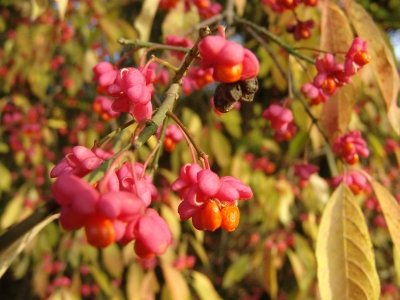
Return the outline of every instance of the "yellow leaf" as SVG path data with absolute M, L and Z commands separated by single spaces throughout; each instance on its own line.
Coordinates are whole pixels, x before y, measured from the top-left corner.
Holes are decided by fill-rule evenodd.
M 279 219 L 283 225 L 288 226 L 292 219 L 292 215 L 291 210 L 295 198 L 292 187 L 291 186 L 286 180 L 282 179 L 283 180 L 278 180 L 275 186 L 275 187 L 278 191 L 279 197 Z
M 9 227 L 15 223 L 17 221 L 18 221 L 23 208 L 24 196 L 23 194 L 19 193 L 8 202 L 2 215 L 0 225 L 1 229 L 5 229 Z
M 126 285 L 126 290 L 127 298 L 131 300 L 142 300 L 141 295 L 138 291 L 142 290 L 141 289 L 141 285 L 143 281 L 144 274 L 142 269 L 139 264 L 136 261 L 132 263 L 128 269 L 126 277 L 127 284 Z M 130 250 L 133 252 L 132 248 Z
M 98 61 L 96 53 L 92 49 L 88 49 L 85 53 L 83 59 L 83 69 L 82 74 L 83 72 L 83 78 L 84 82 L 91 82 L 93 78 L 93 70 L 92 72 L 93 67 L 97 64 Z
M 177 300 L 186 300 L 190 299 L 190 293 L 188 285 L 185 279 L 182 274 L 169 263 L 161 260 L 161 266 L 163 273 L 168 289 L 172 296 L 172 299 Z
M 321 116 L 321 123 L 325 131 L 329 138 L 331 145 L 335 142 L 338 136 L 344 134 L 350 121 L 353 108 L 359 94 L 358 87 L 360 82 L 357 81 L 338 89 L 335 95 L 331 97 L 327 103 L 323 104 L 323 108 Z M 336 3 L 324 1 L 321 20 L 321 49 L 334 53 L 339 51 L 346 52 L 349 48 L 353 40 L 353 36 L 348 19 Z M 343 63 L 345 56 L 339 54 L 336 58 Z
M 388 114 L 388 118 L 393 128 L 398 135 L 400 135 L 400 109 L 396 103 L 400 85 L 399 76 L 397 71 L 395 59 L 393 54 L 383 37 L 381 32 L 371 17 L 363 7 L 363 6 L 351 0 L 345 0 L 343 3 L 346 11 L 358 35 L 368 43 L 368 51 L 372 58 L 370 64 L 373 70 L 381 92 L 385 102 Z
M 389 232 L 395 247 L 397 251 L 397 255 L 400 257 L 400 206 L 396 199 L 391 194 L 384 186 L 377 182 L 373 181 L 372 184 L 373 189 L 376 196 L 382 209 L 383 215 L 384 213 L 385 220 L 388 226 Z
M 373 250 L 364 216 L 354 196 L 346 184 L 342 183 L 334 192 L 328 202 L 323 212 L 317 239 L 316 250 L 316 254 L 318 266 L 318 276 L 321 299 L 379 299 L 380 291 L 380 287 L 379 280 L 375 265 Z
M 0 197 L 3 190 L 4 191 L 9 191 L 11 187 L 12 183 L 12 180 L 11 173 L 8 168 L 1 163 L 0 164 L 0 179 L 1 177 L 0 184 Z
M 43 13 L 46 9 L 48 4 L 46 0 L 31 0 L 31 21 L 33 21 Z
M 47 119 L 46 125 L 50 127 L 50 128 L 59 129 L 67 128 L 67 122 L 65 120 L 55 119 Z
M 223 300 L 215 289 L 210 279 L 205 275 L 199 272 L 194 271 L 190 271 L 193 278 L 193 280 L 192 284 L 196 292 L 201 300 Z
M 234 0 L 234 3 L 236 8 L 236 12 L 238 16 L 242 16 L 244 12 L 247 1 L 245 0 Z
M 186 12 L 185 10 L 185 6 L 183 1 L 179 1 L 178 5 L 174 8 L 170 10 L 164 19 L 162 25 L 162 31 L 164 38 L 169 35 L 173 35 L 180 36 L 190 29 L 196 26 L 200 21 L 198 12 L 196 7 L 193 5 L 190 6 L 190 10 Z
M 157 278 L 154 271 L 149 271 L 144 275 L 143 280 L 141 286 L 141 299 L 146 299 L 150 300 L 152 299 L 156 299 L 155 294 L 159 292 L 160 288 L 160 286 L 157 280 Z
M 153 20 L 158 8 L 159 2 L 161 0 L 145 0 L 142 5 L 140 13 L 136 18 L 134 22 L 134 25 L 137 30 L 139 34 L 139 37 L 141 41 L 149 41 L 151 29 L 152 29 Z
M 275 265 L 276 257 L 276 248 L 271 249 L 265 248 L 264 255 L 263 274 L 264 278 L 263 283 L 264 288 L 268 293 L 273 300 L 277 299 L 278 289 L 277 269 L 276 269 Z
M 68 4 L 68 0 L 56 0 L 54 1 L 58 3 L 58 12 L 60 20 L 64 21 L 65 13 L 66 13 Z
M 321 20 L 321 40 L 320 45 L 321 49 L 333 53 L 340 51 L 346 52 L 350 46 L 353 40 L 353 36 L 350 25 L 348 19 L 343 12 L 336 3 L 328 1 L 324 1 L 323 6 Z M 343 63 L 345 56 L 343 55 L 339 55 L 335 58 Z
M 395 246 L 393 248 L 393 257 L 394 265 L 396 276 L 396 282 L 397 286 L 400 286 L 400 256 L 399 256 Z

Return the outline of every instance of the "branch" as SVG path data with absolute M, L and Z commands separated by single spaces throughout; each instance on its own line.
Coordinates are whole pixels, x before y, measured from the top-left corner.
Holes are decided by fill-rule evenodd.
M 265 28 L 245 19 L 235 16 L 235 21 L 249 26 L 259 33 L 261 33 L 265 35 L 284 49 L 289 53 L 302 59 L 310 63 L 315 64 L 315 60 L 309 57 L 303 55 L 297 52 L 294 48 L 287 44 L 275 35 L 273 34 Z
M 32 214 L 21 222 L 7 230 L 5 233 L 0 236 L 0 253 L 28 232 L 35 226 L 41 222 L 49 216 L 59 211 L 60 207 L 53 199 L 48 201 L 43 205 L 35 210 Z
M 110 166 L 119 156 L 122 152 L 127 151 L 131 149 L 136 150 L 139 148 L 155 133 L 166 117 L 168 111 L 172 111 L 174 103 L 179 98 L 180 81 L 198 54 L 198 43 L 206 36 L 212 32 L 208 27 L 204 27 L 199 30 L 199 39 L 189 52 L 180 68 L 173 79 L 173 82 L 165 94 L 165 98 L 162 104 L 158 109 L 152 119 L 145 122 L 145 128 L 139 133 L 138 138 L 132 143 L 127 145 L 109 159 L 105 161 L 95 170 L 82 178 L 90 183 L 98 182 L 103 177 Z M 40 207 L 35 210 L 31 215 L 21 222 L 10 229 L 0 236 L 0 251 L 5 249 L 22 236 L 50 215 L 55 213 L 61 208 L 54 200 L 50 200 Z M 110 134 L 105 140 L 101 140 L 102 143 L 124 128 L 116 130 L 114 134 Z M 122 127 L 131 125 L 130 121 Z M 151 43 L 137 43 L 142 45 Z
M 123 38 L 119 38 L 117 42 L 123 45 L 130 45 L 135 46 L 141 48 L 147 48 L 154 47 L 160 49 L 188 53 L 191 49 L 191 48 L 176 46 L 161 44 L 159 43 L 145 42 L 138 40 L 131 40 Z

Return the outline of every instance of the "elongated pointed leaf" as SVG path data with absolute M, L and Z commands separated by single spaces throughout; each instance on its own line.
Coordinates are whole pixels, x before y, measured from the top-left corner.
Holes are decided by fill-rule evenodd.
M 267 248 L 266 248 L 264 252 L 263 267 L 263 286 L 269 295 L 271 299 L 275 300 L 277 297 L 279 287 L 278 286 L 277 270 L 276 265 L 277 252 L 276 248 L 271 249 Z
M 385 220 L 388 226 L 389 232 L 398 255 L 400 257 L 400 206 L 397 201 L 386 188 L 379 183 L 374 181 L 372 184 L 373 189 L 381 207 L 385 218 Z
M 170 264 L 161 260 L 161 265 L 164 277 L 169 290 L 172 296 L 172 299 L 177 300 L 186 300 L 190 299 L 190 294 L 189 287 L 185 279 L 181 273 Z
M 348 186 L 342 183 L 333 193 L 326 206 L 323 213 L 318 234 L 316 249 L 316 254 L 318 265 L 318 276 L 321 299 L 379 299 L 380 290 L 380 286 L 375 264 L 373 250 L 368 231 L 362 212 Z
M 28 232 L 23 236 L 16 241 L 1 253 L 0 258 L 0 278 L 1 278 L 17 255 L 19 255 L 30 241 L 48 224 L 59 217 L 58 213 L 47 218 L 34 227 Z
M 324 1 L 323 6 L 321 20 L 321 39 L 320 46 L 322 50 L 328 51 L 332 53 L 335 53 L 340 51 L 347 52 L 347 51 L 351 44 L 353 39 L 353 35 L 351 29 L 348 18 L 346 16 L 336 3 L 328 1 Z M 342 63 L 344 62 L 345 55 L 338 55 L 335 59 Z
M 211 281 L 207 276 L 202 273 L 194 271 L 190 271 L 193 278 L 192 286 L 193 286 L 196 292 L 201 300 L 220 300 L 222 299 L 218 293 L 215 289 Z
M 343 3 L 346 11 L 358 35 L 368 43 L 368 50 L 372 58 L 370 63 L 374 73 L 387 108 L 389 122 L 398 135 L 400 135 L 400 109 L 396 104 L 400 86 L 400 82 L 393 53 L 385 41 L 380 30 L 374 22 L 372 18 L 364 8 L 359 4 L 352 0 L 344 0 Z
M 355 82 L 338 89 L 337 93 L 329 99 L 327 103 L 323 104 L 323 108 L 321 116 L 321 123 L 332 145 L 335 142 L 338 136 L 344 134 L 350 121 L 353 108 L 359 94 L 359 83 L 357 79 Z M 339 52 L 347 52 L 353 40 L 353 36 L 348 19 L 336 3 L 324 1 L 321 20 L 321 49 L 334 53 Z M 344 62 L 345 55 L 337 55 L 335 59 L 342 63 Z

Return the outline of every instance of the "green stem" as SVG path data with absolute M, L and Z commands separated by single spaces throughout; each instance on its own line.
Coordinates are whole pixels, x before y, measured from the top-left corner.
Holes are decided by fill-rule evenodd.
M 156 153 L 155 153 L 153 161 L 151 166 L 149 175 L 153 178 L 155 170 L 158 168 L 158 163 L 160 156 L 163 151 L 163 145 L 161 141 L 163 141 L 165 137 L 166 130 L 168 121 L 167 118 L 164 121 L 163 126 L 161 131 L 160 136 L 158 143 L 160 144 L 158 148 Z
M 123 38 L 118 39 L 118 43 L 125 45 L 130 45 L 143 48 L 148 48 L 152 47 L 165 50 L 175 51 L 187 53 L 191 50 L 191 48 L 175 46 L 168 45 L 157 43 L 148 42 L 144 42 L 139 40 L 131 40 Z
M 235 21 L 249 26 L 255 30 L 256 31 L 265 35 L 288 52 L 289 53 L 302 59 L 310 63 L 315 64 L 315 60 L 309 57 L 303 55 L 297 52 L 294 48 L 287 44 L 275 35 L 273 34 L 265 28 L 254 23 L 248 20 L 235 16 Z
M 99 147 L 113 137 L 124 129 L 130 126 L 135 123 L 135 120 L 131 120 L 107 135 L 100 140 L 96 142 L 95 143 L 96 147 Z

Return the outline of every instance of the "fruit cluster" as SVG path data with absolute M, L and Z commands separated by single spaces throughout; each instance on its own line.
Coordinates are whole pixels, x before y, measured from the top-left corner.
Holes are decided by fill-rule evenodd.
M 183 134 L 179 127 L 174 124 L 169 124 L 166 129 L 164 140 L 164 149 L 168 152 L 172 152 L 174 149 L 176 144 L 182 140 L 183 138 Z M 160 125 L 159 132 L 162 127 Z
M 213 231 L 220 227 L 228 231 L 234 231 L 239 222 L 240 214 L 237 205 L 237 200 L 247 200 L 252 198 L 253 194 L 251 188 L 232 176 L 225 176 L 220 178 L 217 174 L 208 169 L 203 169 L 197 164 L 184 164 L 180 170 L 180 176 L 171 184 L 171 189 L 178 192 L 178 194 L 182 200 L 178 208 L 178 212 L 182 221 L 192 218 L 192 223 L 194 227 L 200 230 L 209 230 Z
M 367 189 L 368 185 L 367 184 L 367 180 L 364 176 L 359 173 L 355 172 L 348 172 L 350 173 L 338 175 L 331 179 L 331 184 L 333 187 L 337 187 L 343 180 L 349 187 L 354 194 L 358 195 L 360 194 Z
M 144 174 L 144 166 L 137 163 L 133 165 L 126 162 L 116 171 L 109 169 L 104 177 L 94 187 L 80 178 L 98 167 L 110 154 L 98 150 L 92 151 L 81 146 L 73 147 L 73 153 L 68 154 L 51 172 L 51 177 L 58 177 L 52 186 L 52 192 L 56 201 L 61 207 L 60 223 L 63 229 L 72 230 L 84 227 L 88 243 L 96 247 L 105 247 L 117 241 L 123 245 L 135 239 L 135 252 L 140 257 L 150 257 L 155 254 L 163 254 L 171 241 L 172 235 L 167 224 L 156 211 L 148 207 L 158 195 L 150 177 Z M 104 154 L 100 158 L 96 153 Z
M 224 37 L 218 36 L 206 36 L 199 44 L 199 53 L 202 58 L 202 67 L 205 69 L 213 67 L 213 77 L 215 81 L 230 83 L 255 78 L 259 71 L 259 62 L 255 55 L 249 50 L 244 48 L 240 44 L 226 40 Z
M 338 88 L 352 82 L 351 76 L 355 75 L 361 68 L 371 60 L 367 50 L 367 43 L 360 38 L 355 38 L 351 46 L 346 55 L 345 64 L 336 63 L 333 55 L 328 53 L 322 58 L 318 58 L 316 61 L 316 66 L 318 73 L 314 78 L 313 83 L 306 83 L 300 88 L 305 97 L 311 99 L 311 105 L 317 105 L 322 102 L 327 102 L 330 96 L 334 95 Z
M 341 159 L 348 164 L 353 165 L 359 161 L 359 157 L 369 157 L 369 151 L 366 147 L 367 145 L 366 140 L 362 139 L 360 131 L 352 131 L 347 134 L 343 136 L 338 137 L 333 147 L 333 151 L 338 154 Z
M 212 77 L 213 72 L 213 68 L 204 69 L 198 66 L 193 66 L 195 67 L 191 67 L 187 74 L 183 79 L 182 77 L 182 88 L 183 92 L 186 96 L 191 94 L 193 89 L 195 90 L 199 90 L 201 89 L 208 84 L 210 84 L 214 82 L 213 75 Z
M 319 171 L 319 167 L 318 166 L 306 163 L 302 163 L 300 164 L 298 163 L 294 165 L 294 176 L 298 176 L 300 179 L 300 185 L 304 185 L 309 179 L 311 175 L 311 174 L 315 173 Z
M 139 122 L 151 118 L 152 110 L 151 98 L 154 94 L 154 87 L 152 83 L 155 78 L 154 70 L 147 68 L 145 73 L 135 68 L 123 68 L 118 71 L 116 78 L 113 84 L 108 87 L 107 92 L 109 96 L 116 98 L 112 106 L 113 111 L 130 113 L 137 122 Z
M 156 78 L 154 67 L 137 68 L 124 68 L 117 70 L 109 62 L 100 62 L 93 68 L 94 76 L 93 80 L 98 82 L 97 92 L 101 94 L 107 93 L 107 94 L 116 99 L 112 104 L 111 109 L 115 112 L 123 112 L 130 113 L 135 120 L 139 122 L 151 117 L 152 111 L 151 97 L 154 95 L 155 91 L 153 83 Z
M 240 213 L 239 209 L 236 204 L 232 204 L 223 206 L 219 203 L 215 201 L 210 200 L 207 204 L 194 214 L 192 218 L 192 223 L 195 228 L 203 231 L 205 230 L 214 231 L 220 227 L 226 231 L 230 232 L 234 231 L 237 227 L 239 223 L 240 219 Z
M 112 108 L 113 101 L 107 97 L 105 96 L 100 96 L 96 97 L 92 105 L 92 107 L 93 111 L 99 115 L 100 115 L 101 119 L 105 121 L 108 121 L 119 117 L 120 113 L 119 112 L 115 112 Z
M 294 124 L 292 111 L 279 105 L 275 104 L 271 104 L 268 108 L 263 111 L 262 117 L 271 122 L 271 126 L 275 131 L 274 139 L 279 142 L 283 140 L 290 140 L 298 130 Z
M 274 12 L 281 13 L 288 10 L 295 10 L 302 2 L 306 6 L 315 6 L 318 4 L 318 0 L 262 0 L 262 3 L 267 6 L 271 7 Z M 289 24 L 286 28 L 287 32 L 292 33 L 296 41 L 303 39 L 307 39 L 311 37 L 311 31 L 315 24 L 315 22 L 311 19 L 304 21 L 300 21 L 295 14 L 296 24 Z
M 280 13 L 285 11 L 288 10 L 292 10 L 296 9 L 298 5 L 302 3 L 307 6 L 315 6 L 318 4 L 318 0 L 262 0 L 262 3 L 271 7 L 273 11 Z

